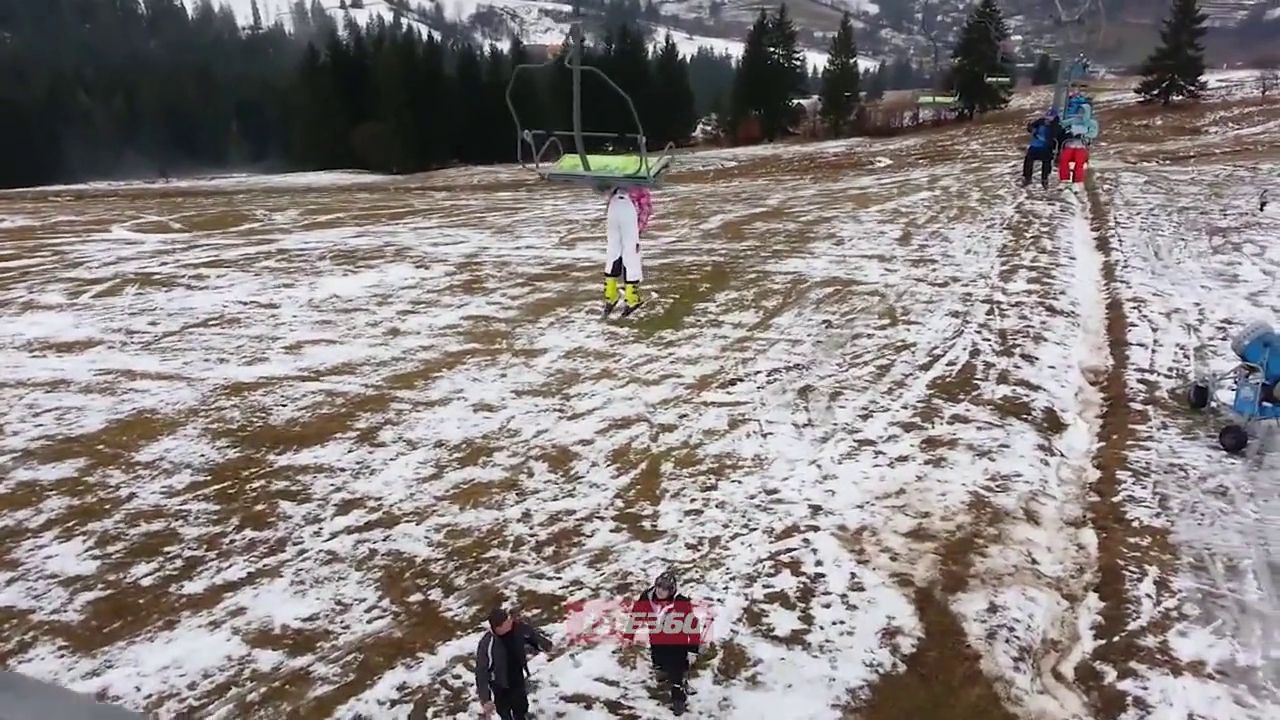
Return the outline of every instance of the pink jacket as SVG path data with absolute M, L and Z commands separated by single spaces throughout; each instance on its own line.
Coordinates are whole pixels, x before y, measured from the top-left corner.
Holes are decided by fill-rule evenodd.
M 639 232 L 644 234 L 652 215 L 652 206 L 651 195 L 648 189 L 640 187 L 635 187 L 628 190 L 628 195 L 636 209 L 638 218 Z

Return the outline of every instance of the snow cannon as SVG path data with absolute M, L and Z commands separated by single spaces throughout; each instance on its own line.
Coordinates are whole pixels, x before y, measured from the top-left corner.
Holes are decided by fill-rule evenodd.
M 1250 324 L 1232 340 L 1232 350 L 1243 362 L 1258 368 L 1263 377 L 1263 381 L 1271 385 L 1280 384 L 1280 336 L 1269 323 L 1261 321 Z M 1273 398 L 1273 402 L 1280 402 L 1280 398 Z
M 1260 321 L 1247 326 L 1231 340 L 1231 349 L 1241 362 L 1229 371 L 1195 380 L 1187 390 L 1187 402 L 1192 409 L 1201 410 L 1211 407 L 1220 407 L 1235 420 L 1220 430 L 1219 443 L 1226 452 L 1237 453 L 1247 447 L 1251 428 L 1268 420 L 1280 425 L 1280 336 L 1269 323 Z M 1228 380 L 1234 380 L 1234 391 L 1230 403 L 1219 400 L 1219 387 Z

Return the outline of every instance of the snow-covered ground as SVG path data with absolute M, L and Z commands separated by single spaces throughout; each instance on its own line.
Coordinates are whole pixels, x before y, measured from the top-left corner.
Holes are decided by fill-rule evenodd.
M 1205 164 L 1194 167 L 1130 169 L 1107 175 L 1101 187 L 1113 204 L 1118 270 L 1123 276 L 1129 344 L 1128 390 L 1136 436 L 1123 477 L 1126 514 L 1156 537 L 1166 532 L 1182 556 L 1172 569 L 1149 564 L 1139 583 L 1143 609 L 1133 624 L 1164 626 L 1173 667 L 1154 667 L 1131 682 L 1183 711 L 1214 718 L 1280 717 L 1280 586 L 1272 575 L 1280 566 L 1280 448 L 1274 427 L 1242 458 L 1227 457 L 1217 446 L 1217 431 L 1227 420 L 1193 416 L 1182 408 L 1183 389 L 1193 370 L 1220 372 L 1231 367 L 1230 338 L 1246 324 L 1259 318 L 1280 325 L 1280 246 L 1280 215 L 1259 215 L 1257 200 L 1262 178 L 1280 179 L 1280 161 L 1261 164 Z M 1231 689 L 1178 683 L 1184 664 L 1201 663 L 1211 673 L 1232 679 Z
M 693 711 L 714 718 L 827 718 L 876 703 L 884 677 L 934 661 L 923 696 L 973 681 L 1021 718 L 1095 718 L 1100 686 L 1138 703 L 1126 717 L 1276 718 L 1276 587 L 1273 581 L 1280 475 L 1266 453 L 1233 460 L 1212 447 L 1217 424 L 1181 410 L 1173 389 L 1194 355 L 1221 366 L 1236 325 L 1261 314 L 1278 322 L 1280 206 L 1260 215 L 1248 203 L 1252 186 L 1280 170 L 1276 144 L 1257 132 L 1280 113 L 1212 107 L 1188 117 L 1230 119 L 1227 132 L 1176 132 L 1123 109 L 1120 91 L 1100 98 L 1102 128 L 1095 192 L 1084 197 L 1016 189 L 1023 117 L 906 137 L 709 151 L 681 157 L 644 244 L 649 304 L 628 321 L 600 321 L 601 204 L 581 190 L 542 186 L 511 168 L 470 169 L 390 180 L 345 173 L 46 189 L 0 194 L 0 663 L 165 716 L 246 717 L 289 711 L 309 717 L 467 717 L 476 712 L 470 662 L 484 614 L 495 601 L 513 602 L 563 642 L 567 601 L 634 595 L 661 569 L 676 567 L 689 593 L 719 606 L 718 634 L 694 673 Z M 561 648 L 535 660 L 534 707 L 546 716 L 656 718 L 664 712 L 641 653 L 607 644 Z M 985 718 L 996 713 L 969 686 L 947 701 Z M 959 653 L 943 639 L 952 625 L 975 652 Z M 1213 147 L 1210 164 L 1184 156 Z

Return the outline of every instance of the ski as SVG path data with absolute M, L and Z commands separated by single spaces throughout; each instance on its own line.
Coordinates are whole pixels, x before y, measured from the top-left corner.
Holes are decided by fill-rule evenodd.
M 600 316 L 602 320 L 619 319 L 625 319 L 630 317 L 643 307 L 652 306 L 659 298 L 658 293 L 649 291 L 635 306 L 628 306 L 620 300 L 611 303 L 605 302 Z M 620 309 L 620 313 L 614 311 Z

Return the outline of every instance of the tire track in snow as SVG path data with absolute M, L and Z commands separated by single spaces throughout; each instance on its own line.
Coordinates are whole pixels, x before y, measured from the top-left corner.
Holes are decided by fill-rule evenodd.
M 996 271 L 1009 296 L 991 324 L 998 340 L 998 358 L 988 361 L 999 385 L 1032 381 L 1038 393 L 1058 398 L 1039 425 L 1043 434 L 1044 478 L 1025 491 L 997 494 L 984 522 L 952 542 L 966 548 L 968 569 L 957 581 L 953 606 L 964 621 L 971 643 L 983 650 L 983 664 L 1011 706 L 1028 718 L 1078 718 L 1084 714 L 1084 704 L 1062 663 L 1071 658 L 1077 641 L 1077 615 L 1092 560 L 1091 539 L 1084 527 L 1082 508 L 1087 485 L 1091 439 L 1096 431 L 1097 399 L 1081 361 L 1100 347 L 1101 321 L 1092 298 L 1098 272 L 1091 253 L 1082 253 L 1074 240 L 1081 219 L 1070 201 L 1035 201 L 1023 196 L 1012 203 L 1018 209 Z M 1009 537 L 1033 539 L 1042 546 L 1031 552 L 1030 564 L 1008 551 Z M 1055 337 L 1077 337 L 1074 348 L 1055 349 Z M 1036 378 L 1035 367 L 1049 361 L 1052 378 Z M 1074 353 L 1076 362 L 1057 363 L 1052 359 L 1063 350 Z M 1012 418 L 1021 413 L 1011 406 Z M 1059 300 L 1056 286 L 1064 286 Z
M 971 499 L 965 522 L 948 535 L 944 523 L 933 528 L 950 536 L 934 539 L 938 579 L 920 585 L 915 598 L 925 627 L 923 638 L 908 662 L 909 672 L 882 680 L 866 711 L 869 718 L 930 717 L 981 718 L 1010 717 L 1010 709 L 1034 717 L 1078 717 L 1082 703 L 1069 684 L 1054 678 L 1060 652 L 1071 658 L 1070 645 L 1075 634 L 1078 576 L 1089 563 L 1088 541 L 1074 533 L 1072 511 L 1080 510 L 1084 479 L 1076 476 L 1059 489 L 1048 461 L 1041 481 L 1026 477 L 995 480 Z M 985 224 L 997 232 L 978 241 L 1000 240 L 985 292 L 963 302 L 974 308 L 971 326 L 951 349 L 956 357 L 940 364 L 955 378 L 956 388 L 932 387 L 922 412 L 957 401 L 977 402 L 985 409 L 993 409 L 1015 437 L 1025 422 L 1047 437 L 1042 442 L 1052 449 L 1059 420 L 1051 410 L 1042 421 L 1026 412 L 1043 404 L 1042 396 L 1059 393 L 1056 377 L 1037 374 L 1038 364 L 1066 349 L 1053 345 L 1055 336 L 1070 333 L 1052 313 L 1073 313 L 1072 303 L 1046 299 L 1070 274 L 1071 256 L 1059 257 L 1057 241 L 1034 230 L 1055 227 L 1057 213 L 1041 214 L 1041 206 L 1019 198 L 1017 189 L 1002 190 L 1006 173 L 999 169 L 970 179 L 973 197 L 956 202 L 981 207 L 1013 208 L 1006 217 Z M 1007 451 L 998 444 L 973 449 L 978 458 L 995 459 Z M 1076 440 L 1076 454 L 1087 459 L 1089 442 Z M 1028 667 L 1017 658 L 1023 652 L 1038 660 Z M 1056 543 L 1044 544 L 1046 537 L 1062 536 Z M 1031 541 L 1035 556 L 1019 538 Z M 1024 212 L 1035 218 L 1028 228 Z M 1012 327 L 1008 317 L 1024 321 Z M 995 389 L 1004 394 L 986 398 Z M 956 646 L 965 641 L 971 649 Z

